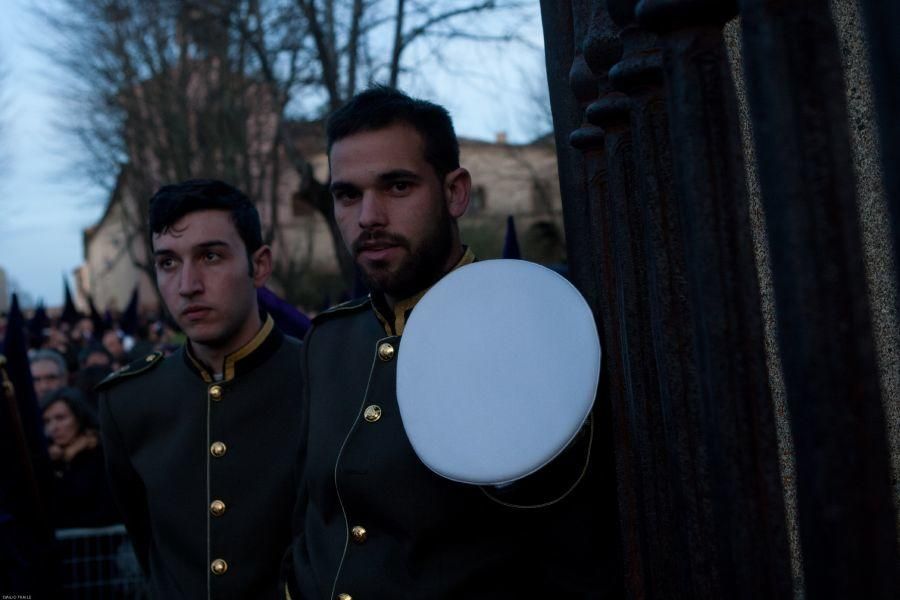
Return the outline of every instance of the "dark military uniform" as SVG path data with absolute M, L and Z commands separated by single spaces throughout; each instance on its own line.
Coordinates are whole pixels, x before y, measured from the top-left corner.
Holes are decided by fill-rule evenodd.
M 164 361 L 157 352 L 123 369 L 101 385 L 101 429 L 111 483 L 139 558 L 149 577 L 153 598 L 277 598 L 279 563 L 290 540 L 290 516 L 297 484 L 292 479 L 292 461 L 300 436 L 300 342 L 282 334 L 268 317 L 258 335 L 244 347 L 226 357 L 223 381 L 216 381 L 192 355 L 187 344 Z
M 452 482 L 431 472 L 416 456 L 403 429 L 395 394 L 396 368 L 400 347 L 402 325 L 417 299 L 398 305 L 390 316 L 370 297 L 337 307 L 315 318 L 304 347 L 304 419 L 308 428 L 300 456 L 302 478 L 294 524 L 295 538 L 285 564 L 289 596 L 295 600 L 328 598 L 364 600 L 383 599 L 610 598 L 620 594 L 621 563 L 616 553 L 615 511 L 595 517 L 591 510 L 605 510 L 594 486 L 573 484 L 585 473 L 585 443 L 566 456 L 567 463 L 554 478 L 532 485 L 532 489 L 488 489 Z M 524 493 L 531 508 L 514 507 Z

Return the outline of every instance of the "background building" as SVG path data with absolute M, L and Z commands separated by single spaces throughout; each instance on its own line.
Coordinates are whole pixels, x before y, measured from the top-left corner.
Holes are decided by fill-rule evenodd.
M 500 257 L 508 215 L 514 215 L 518 229 L 524 258 L 550 264 L 564 263 L 565 255 L 555 147 L 549 135 L 526 144 L 509 144 L 502 133 L 494 142 L 460 139 L 461 163 L 471 171 L 473 182 L 472 199 L 467 213 L 460 223 L 464 240 L 483 258 Z M 272 201 L 257 202 L 264 230 L 269 236 L 275 255 L 276 263 L 271 286 L 292 301 L 313 309 L 318 309 L 348 293 L 348 286 L 340 273 L 334 240 L 327 222 L 308 200 L 301 177 L 295 169 L 282 169 Z M 143 232 L 146 228 L 144 202 L 138 202 L 129 191 L 128 178 L 132 175 L 126 165 L 122 171 L 116 186 L 99 221 L 84 231 L 84 263 L 76 272 L 78 303 L 85 307 L 89 295 L 99 310 L 123 310 L 136 286 L 142 310 L 157 310 L 158 300 Z M 308 158 L 314 181 L 325 182 L 329 176 L 321 124 L 293 124 L 294 140 Z

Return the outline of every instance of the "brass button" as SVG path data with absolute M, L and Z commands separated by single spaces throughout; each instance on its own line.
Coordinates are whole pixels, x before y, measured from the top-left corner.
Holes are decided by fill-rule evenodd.
M 222 559 L 214 559 L 211 564 L 211 570 L 213 574 L 218 575 L 223 575 L 227 571 L 228 567 L 227 562 Z
M 227 448 L 225 444 L 218 441 L 213 443 L 210 447 L 210 452 L 214 457 L 219 458 L 225 455 Z
M 217 499 L 213 501 L 210 505 L 210 511 L 212 515 L 218 517 L 224 514 L 226 509 L 226 504 L 222 501 Z
M 382 410 L 380 406 L 372 404 L 366 407 L 364 411 L 364 419 L 368 422 L 372 423 L 376 422 L 380 419 L 382 414 Z
M 395 351 L 393 345 L 387 342 L 381 343 L 378 348 L 378 354 L 379 358 L 383 361 L 390 361 L 394 357 Z
M 218 401 L 222 399 L 223 394 L 223 390 L 222 386 L 218 385 L 214 385 L 209 388 L 209 395 L 214 401 Z
M 341 593 L 337 595 L 337 600 L 352 600 L 352 596 L 349 594 L 343 593 Z
M 354 542 L 358 544 L 362 544 L 366 541 L 368 536 L 367 531 L 364 527 L 358 525 L 351 528 L 351 537 Z

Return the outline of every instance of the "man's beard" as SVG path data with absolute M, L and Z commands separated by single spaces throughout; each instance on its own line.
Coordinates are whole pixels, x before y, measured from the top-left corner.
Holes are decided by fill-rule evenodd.
M 352 253 L 357 257 L 364 244 L 375 242 L 384 242 L 404 248 L 407 252 L 406 257 L 398 265 L 394 271 L 387 270 L 387 265 L 376 261 L 365 266 L 357 260 L 357 265 L 366 284 L 374 292 L 379 292 L 390 296 L 395 299 L 407 298 L 431 286 L 443 276 L 447 261 L 452 249 L 452 218 L 445 207 L 438 222 L 429 234 L 425 236 L 421 246 L 413 249 L 411 243 L 406 237 L 396 234 L 377 231 L 364 232 L 352 243 Z

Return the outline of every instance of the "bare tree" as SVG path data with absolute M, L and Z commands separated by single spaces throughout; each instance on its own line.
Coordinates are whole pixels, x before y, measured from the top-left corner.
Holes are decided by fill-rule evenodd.
M 295 121 L 316 121 L 371 82 L 396 86 L 407 76 L 425 68 L 455 63 L 448 55 L 460 44 L 474 42 L 504 44 L 514 43 L 523 20 L 533 17 L 532 2 L 515 0 L 187 0 L 60 0 L 41 11 L 64 45 L 53 52 L 69 77 L 71 107 L 77 120 L 67 125 L 87 151 L 86 169 L 112 189 L 118 186 L 136 201 L 134 218 L 145 213 L 144 201 L 160 182 L 184 179 L 196 173 L 213 173 L 237 183 L 258 200 L 269 204 L 267 239 L 276 239 L 280 230 L 277 196 L 282 165 L 295 170 L 301 178 L 300 200 L 307 202 L 327 221 L 345 283 L 353 280 L 353 263 L 340 240 L 326 183 L 315 178 L 309 157 L 293 133 Z M 296 277 L 298 265 L 285 262 L 277 273 L 283 279 Z M 134 227 L 135 236 L 145 228 Z
M 110 189 L 118 198 L 127 240 L 119 247 L 129 254 L 133 263 L 153 277 L 150 254 L 139 250 L 149 248 L 146 227 L 147 201 L 160 184 L 202 175 L 230 180 L 257 199 L 276 206 L 279 175 L 278 140 L 273 127 L 272 110 L 267 110 L 270 97 L 248 63 L 251 54 L 243 37 L 228 38 L 230 31 L 211 20 L 199 24 L 196 13 L 183 2 L 127 0 L 61 0 L 57 6 L 42 6 L 42 16 L 58 34 L 55 57 L 68 76 L 65 80 L 70 110 L 65 125 L 86 152 L 80 167 Z M 275 231 L 270 227 L 265 236 L 271 240 Z

